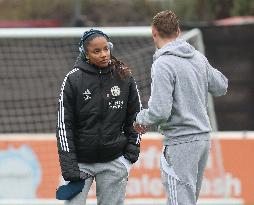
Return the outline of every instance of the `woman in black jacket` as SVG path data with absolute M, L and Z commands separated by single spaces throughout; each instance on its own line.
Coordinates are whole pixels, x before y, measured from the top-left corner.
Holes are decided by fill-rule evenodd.
M 82 179 L 86 179 L 83 191 L 72 199 L 67 201 L 66 204 L 85 205 L 86 197 L 94 178 L 96 182 L 96 190 L 97 200 L 99 205 L 120 205 L 124 203 L 125 193 L 130 166 L 138 159 L 140 148 L 140 137 L 133 127 L 136 115 L 140 110 L 140 103 L 138 91 L 134 80 L 128 67 L 123 63 L 111 55 L 112 45 L 109 41 L 109 37 L 101 31 L 92 29 L 85 32 L 81 39 L 79 47 L 80 55 L 73 69 L 66 76 L 62 84 L 59 100 L 57 131 L 57 139 L 59 158 L 62 174 L 65 181 L 78 181 Z

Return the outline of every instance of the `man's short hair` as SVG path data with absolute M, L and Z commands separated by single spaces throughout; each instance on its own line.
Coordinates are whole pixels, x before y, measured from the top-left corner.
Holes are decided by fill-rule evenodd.
M 167 37 L 171 37 L 171 36 L 176 34 L 179 28 L 179 17 L 175 15 L 172 11 L 166 10 L 156 14 L 153 19 L 152 25 L 155 27 L 159 34 L 159 36 L 163 38 Z

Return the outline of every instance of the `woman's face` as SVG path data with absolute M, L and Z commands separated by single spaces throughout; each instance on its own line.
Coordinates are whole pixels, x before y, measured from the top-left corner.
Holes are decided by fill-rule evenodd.
M 108 45 L 108 41 L 103 37 L 96 37 L 88 43 L 86 55 L 89 60 L 90 63 L 95 65 L 101 68 L 107 67 L 109 63 L 110 59 L 110 50 Z

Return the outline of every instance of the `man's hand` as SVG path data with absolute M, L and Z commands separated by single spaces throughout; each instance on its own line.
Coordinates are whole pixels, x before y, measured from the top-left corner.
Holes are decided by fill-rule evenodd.
M 137 124 L 139 123 L 134 122 L 133 124 L 134 128 L 136 131 L 137 132 L 140 134 L 145 134 L 147 130 L 147 127 L 143 125 Z

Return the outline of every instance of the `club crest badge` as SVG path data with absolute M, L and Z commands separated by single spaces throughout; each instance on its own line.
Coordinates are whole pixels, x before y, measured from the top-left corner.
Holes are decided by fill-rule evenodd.
M 120 95 L 120 88 L 118 86 L 114 86 L 111 88 L 111 92 L 112 96 L 116 96 L 115 97 Z

